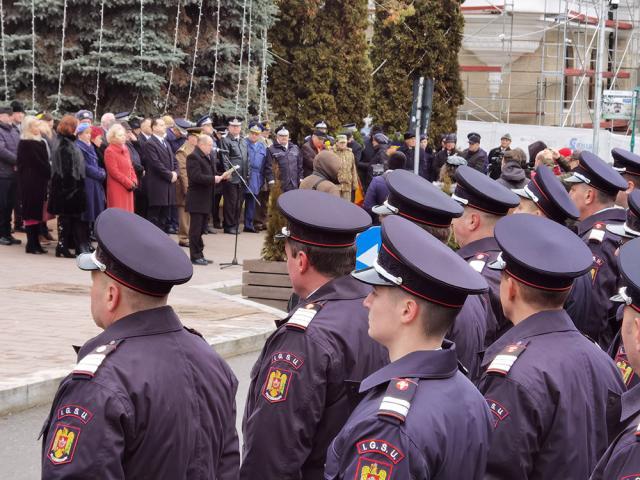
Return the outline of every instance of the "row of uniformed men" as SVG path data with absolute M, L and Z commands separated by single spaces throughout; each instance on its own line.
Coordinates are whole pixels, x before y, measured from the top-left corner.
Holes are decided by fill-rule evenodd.
M 43 429 L 43 478 L 244 478 L 304 479 L 479 478 L 588 478 L 595 468 L 594 478 L 612 478 L 607 469 L 619 469 L 621 478 L 639 468 L 633 432 L 625 431 L 596 468 L 609 443 L 604 431 L 615 437 L 621 423 L 607 425 L 607 408 L 635 429 L 640 408 L 634 388 L 627 392 L 613 361 L 573 325 L 592 317 L 593 306 L 582 313 L 577 285 L 588 291 L 601 272 L 592 275 L 594 260 L 586 243 L 561 223 L 579 215 L 577 196 L 581 190 L 601 192 L 616 179 L 603 161 L 585 151 L 571 181 L 579 181 L 569 194 L 549 170 L 541 166 L 528 186 L 516 195 L 474 169 L 459 167 L 455 194 L 450 198 L 423 179 L 401 170 L 387 174 L 390 196 L 377 212 L 391 214 L 382 223 L 382 247 L 373 267 L 350 274 L 355 262 L 354 236 L 369 227 L 369 216 L 355 205 L 319 192 L 295 190 L 282 195 L 278 204 L 289 224 L 283 231 L 290 280 L 302 301 L 269 337 L 253 369 L 243 424 L 243 459 L 241 467 L 234 424 L 236 379 L 222 360 L 203 341 L 184 328 L 165 300 L 172 285 L 187 282 L 192 273 L 190 262 L 172 241 L 144 220 L 117 210 L 105 210 L 96 223 L 97 251 L 79 258 L 79 267 L 93 271 L 92 315 L 104 332 L 80 348 L 78 365 L 61 385 Z M 622 337 L 632 367 L 640 349 L 640 273 L 640 239 L 623 246 L 619 259 L 626 288 L 619 293 L 625 304 Z M 632 192 L 627 222 L 618 233 L 637 232 L 632 221 L 640 202 Z M 452 225 L 461 249 L 455 253 L 445 245 Z M 534 214 L 505 215 L 516 205 Z M 477 389 L 459 369 L 465 363 Z M 588 202 L 598 193 L 585 193 Z

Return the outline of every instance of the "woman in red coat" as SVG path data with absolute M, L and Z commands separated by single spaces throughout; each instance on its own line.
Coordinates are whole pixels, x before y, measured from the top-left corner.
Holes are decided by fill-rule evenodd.
M 107 173 L 107 208 L 117 207 L 134 213 L 134 196 L 133 192 L 137 187 L 137 178 L 130 158 L 130 154 L 126 144 L 126 133 L 124 127 L 119 124 L 115 124 L 109 130 L 107 134 L 107 140 L 109 144 L 105 151 L 104 160 Z

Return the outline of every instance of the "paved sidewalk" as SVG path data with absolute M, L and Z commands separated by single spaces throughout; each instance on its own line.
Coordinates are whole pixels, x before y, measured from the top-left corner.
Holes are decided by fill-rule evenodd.
M 47 255 L 26 255 L 23 246 L 0 246 L 0 366 L 0 414 L 48 402 L 60 379 L 68 373 L 75 363 L 75 355 L 72 345 L 80 345 L 100 332 L 91 318 L 89 293 L 90 275 L 76 268 L 74 259 L 55 258 L 52 247 Z M 185 325 L 195 328 L 225 357 L 258 350 L 274 327 L 273 321 L 283 313 L 240 297 L 242 266 L 237 266 L 222 270 L 217 263 L 232 260 L 234 236 L 219 233 L 205 236 L 205 256 L 217 262 L 207 267 L 194 266 L 194 278 L 185 285 L 175 287 L 169 297 L 169 303 L 173 306 Z M 262 245 L 263 234 L 244 233 L 239 236 L 238 260 L 257 258 Z M 24 239 L 24 234 L 16 237 Z

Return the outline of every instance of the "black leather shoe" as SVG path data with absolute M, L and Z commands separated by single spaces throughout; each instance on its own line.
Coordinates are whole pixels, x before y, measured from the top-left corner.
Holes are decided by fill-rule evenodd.
M 188 248 L 191 245 L 187 242 L 179 242 L 179 246 Z
M 236 235 L 234 234 L 238 233 L 238 230 L 234 228 L 225 228 L 224 231 L 225 234 L 231 234 Z
M 0 245 L 3 245 L 8 246 L 12 245 L 12 244 L 11 240 L 7 237 L 1 237 L 0 240 Z
M 209 264 L 206 259 L 203 258 L 200 258 L 192 260 L 192 264 L 196 265 L 200 265 L 204 266 L 209 265 Z
M 23 242 L 21 240 L 17 239 L 11 235 L 8 237 L 7 237 L 11 242 L 12 245 L 19 245 Z
M 243 230 L 243 232 L 258 233 L 258 231 L 257 230 L 253 228 L 249 228 L 245 227 Z

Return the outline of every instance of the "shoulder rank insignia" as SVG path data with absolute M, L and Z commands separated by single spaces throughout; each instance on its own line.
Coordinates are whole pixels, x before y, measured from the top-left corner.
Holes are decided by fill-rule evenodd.
M 589 234 L 588 240 L 589 242 L 600 243 L 604 240 L 605 232 L 605 223 L 596 223 L 591 230 Z
M 468 263 L 476 272 L 481 273 L 483 270 L 488 260 L 488 255 L 484 253 L 479 253 L 474 255 L 473 259 L 468 262 Z
M 313 303 L 309 303 L 304 306 L 297 309 L 291 316 L 285 325 L 290 328 L 295 328 L 304 331 L 308 328 L 309 325 L 312 320 L 321 309 L 322 307 L 321 305 Z
M 83 376 L 94 377 L 98 369 L 102 364 L 105 358 L 109 355 L 114 352 L 118 345 L 122 341 L 112 341 L 107 344 L 99 346 L 95 350 L 88 354 L 79 361 L 72 372 L 74 376 Z
M 386 391 L 379 408 L 378 412 L 378 416 L 392 417 L 400 421 L 400 423 L 404 423 L 411 407 L 411 403 L 416 391 L 418 383 L 418 379 L 400 378 L 394 378 L 389 383 Z
M 489 365 L 487 369 L 487 373 L 495 373 L 506 376 L 518 358 L 525 350 L 528 342 L 519 342 L 514 344 L 509 345 L 499 353 Z

